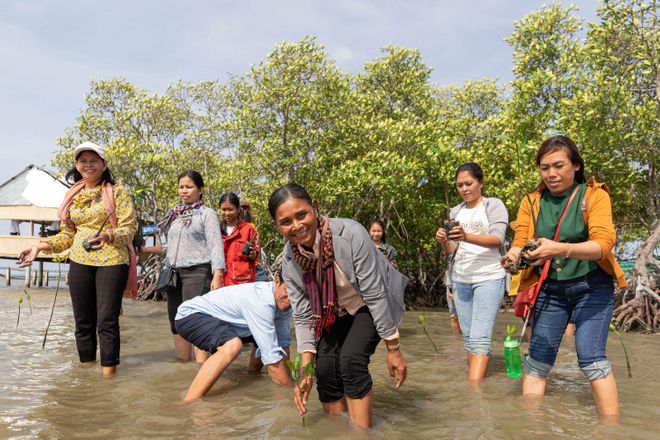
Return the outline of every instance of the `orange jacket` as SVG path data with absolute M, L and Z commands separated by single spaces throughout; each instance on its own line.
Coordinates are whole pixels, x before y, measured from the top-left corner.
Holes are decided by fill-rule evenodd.
M 588 229 L 589 240 L 598 243 L 602 251 L 601 259 L 596 262 L 603 270 L 615 278 L 619 288 L 627 286 L 623 272 L 615 259 L 612 250 L 616 240 L 616 235 L 612 219 L 611 201 L 606 184 L 596 182 L 594 176 L 587 183 L 588 187 L 584 195 L 581 206 L 584 221 Z M 524 197 L 520 205 L 515 226 L 515 236 L 511 246 L 521 248 L 534 237 L 534 223 L 531 218 L 530 207 L 530 198 L 534 211 L 534 216 L 538 220 L 541 195 L 546 186 L 542 182 L 528 197 Z M 535 268 L 528 268 L 523 272 L 520 291 L 527 289 L 538 282 L 539 276 Z
M 252 243 L 258 256 L 260 252 L 257 233 L 253 225 L 240 221 L 230 235 L 222 237 L 223 247 L 225 256 L 226 270 L 223 274 L 223 286 L 227 286 L 252 282 L 256 282 L 256 262 L 248 260 L 247 256 L 242 254 L 242 250 L 247 242 Z

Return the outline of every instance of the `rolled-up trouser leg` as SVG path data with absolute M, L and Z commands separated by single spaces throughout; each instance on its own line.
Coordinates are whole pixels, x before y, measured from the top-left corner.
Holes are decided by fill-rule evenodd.
M 370 360 L 380 339 L 373 320 L 368 308 L 364 305 L 355 315 L 351 326 L 340 350 L 340 374 L 344 387 L 345 394 L 348 398 L 357 399 L 364 397 L 371 390 L 373 383 L 368 368 Z

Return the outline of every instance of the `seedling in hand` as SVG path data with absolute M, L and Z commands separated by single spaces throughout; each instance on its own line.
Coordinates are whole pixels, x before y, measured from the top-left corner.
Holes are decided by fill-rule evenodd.
M 428 333 L 425 325 L 426 319 L 424 315 L 420 314 L 418 318 L 418 321 L 421 326 L 425 334 L 431 343 L 436 352 L 438 352 L 437 346 L 436 345 L 433 341 Z
M 627 350 L 621 335 L 614 325 L 610 323 L 609 330 L 615 332 L 617 336 L 618 336 L 623 348 L 626 361 L 628 374 L 629 378 L 632 378 L 631 367 Z
M 302 397 L 303 393 L 303 389 L 300 388 L 300 370 L 302 362 L 302 354 L 298 353 L 294 362 L 287 360 L 286 363 L 287 366 L 291 372 L 292 377 L 301 397 Z M 305 382 L 312 375 L 313 371 L 313 363 L 311 362 L 305 366 L 304 375 Z M 305 426 L 305 416 L 303 413 L 302 418 L 302 425 Z

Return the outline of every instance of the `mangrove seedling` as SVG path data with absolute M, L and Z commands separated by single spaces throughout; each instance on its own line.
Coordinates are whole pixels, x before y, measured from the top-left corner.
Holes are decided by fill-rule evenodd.
M 24 289 L 24 292 L 29 306 L 29 310 L 31 316 L 32 314 L 31 298 L 30 294 L 27 289 Z
M 418 318 L 419 323 L 422 327 L 423 331 L 429 340 L 436 352 L 440 352 L 439 351 L 436 345 L 431 338 L 428 332 L 427 331 L 425 324 L 426 320 L 425 316 L 421 313 Z
M 516 327 L 515 324 L 507 324 L 507 337 L 513 339 L 514 336 L 516 331 Z
M 298 353 L 294 362 L 287 360 L 286 364 L 290 371 L 295 385 L 297 388 L 302 397 L 303 391 L 300 387 L 300 382 L 301 377 L 300 372 L 302 361 L 302 354 Z M 313 370 L 313 363 L 311 362 L 305 366 L 304 373 L 304 378 L 306 379 L 312 376 Z M 305 426 L 305 416 L 303 413 L 302 418 L 302 425 Z
M 56 285 L 56 291 L 55 291 L 53 303 L 44 336 L 42 344 L 42 349 L 45 348 L 45 344 L 46 342 L 49 329 L 53 316 L 57 298 L 60 286 L 61 270 L 61 263 L 66 261 L 67 257 L 64 256 L 57 255 L 53 257 L 53 262 L 57 262 L 58 266 L 58 271 Z
M 628 353 L 621 334 L 620 333 L 612 323 L 610 323 L 609 330 L 615 332 L 619 339 L 622 345 L 626 361 L 628 374 L 629 378 L 632 378 L 631 367 Z
M 16 328 L 18 328 L 20 320 L 21 310 L 21 305 L 23 301 L 23 298 L 21 294 L 18 298 L 18 312 L 17 319 Z

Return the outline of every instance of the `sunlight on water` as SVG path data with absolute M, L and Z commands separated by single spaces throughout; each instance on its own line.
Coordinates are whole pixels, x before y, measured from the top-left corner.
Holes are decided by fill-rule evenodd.
M 41 438 L 56 439 L 126 439 L 305 438 L 356 438 L 345 417 L 324 417 L 315 392 L 312 396 L 305 428 L 294 410 L 291 391 L 271 383 L 267 374 L 253 375 L 246 373 L 247 353 L 242 354 L 205 398 L 188 405 L 178 403 L 198 368 L 194 363 L 185 364 L 173 360 L 165 303 L 125 301 L 122 321 L 122 361 L 117 377 L 102 379 L 99 368 L 82 368 L 77 365 L 70 300 L 66 292 L 59 297 L 45 350 L 40 348 L 52 302 L 53 290 L 32 290 L 32 316 L 25 301 L 21 306 L 20 326 L 16 328 L 19 290 L 0 289 L 0 438 L 15 439 Z M 619 427 L 599 424 L 589 387 L 577 367 L 573 341 L 567 337 L 562 346 L 543 402 L 520 398 L 520 380 L 511 380 L 505 375 L 501 344 L 506 334 L 506 324 L 518 321 L 509 313 L 501 314 L 496 325 L 494 354 L 488 378 L 479 386 L 468 385 L 466 362 L 460 337 L 451 335 L 446 311 L 426 311 L 427 329 L 440 351 L 436 354 L 417 322 L 417 313 L 408 312 L 401 331 L 403 352 L 409 367 L 408 380 L 399 392 L 394 389 L 387 373 L 384 347 L 379 347 L 370 365 L 376 391 L 374 426 L 368 437 L 394 439 L 482 438 L 523 439 L 657 438 L 655 427 L 660 413 L 660 389 L 655 373 L 660 362 L 660 337 L 651 335 L 625 334 L 635 377 L 628 379 L 622 350 L 617 338 L 610 338 L 608 351 L 617 375 L 623 414 Z

